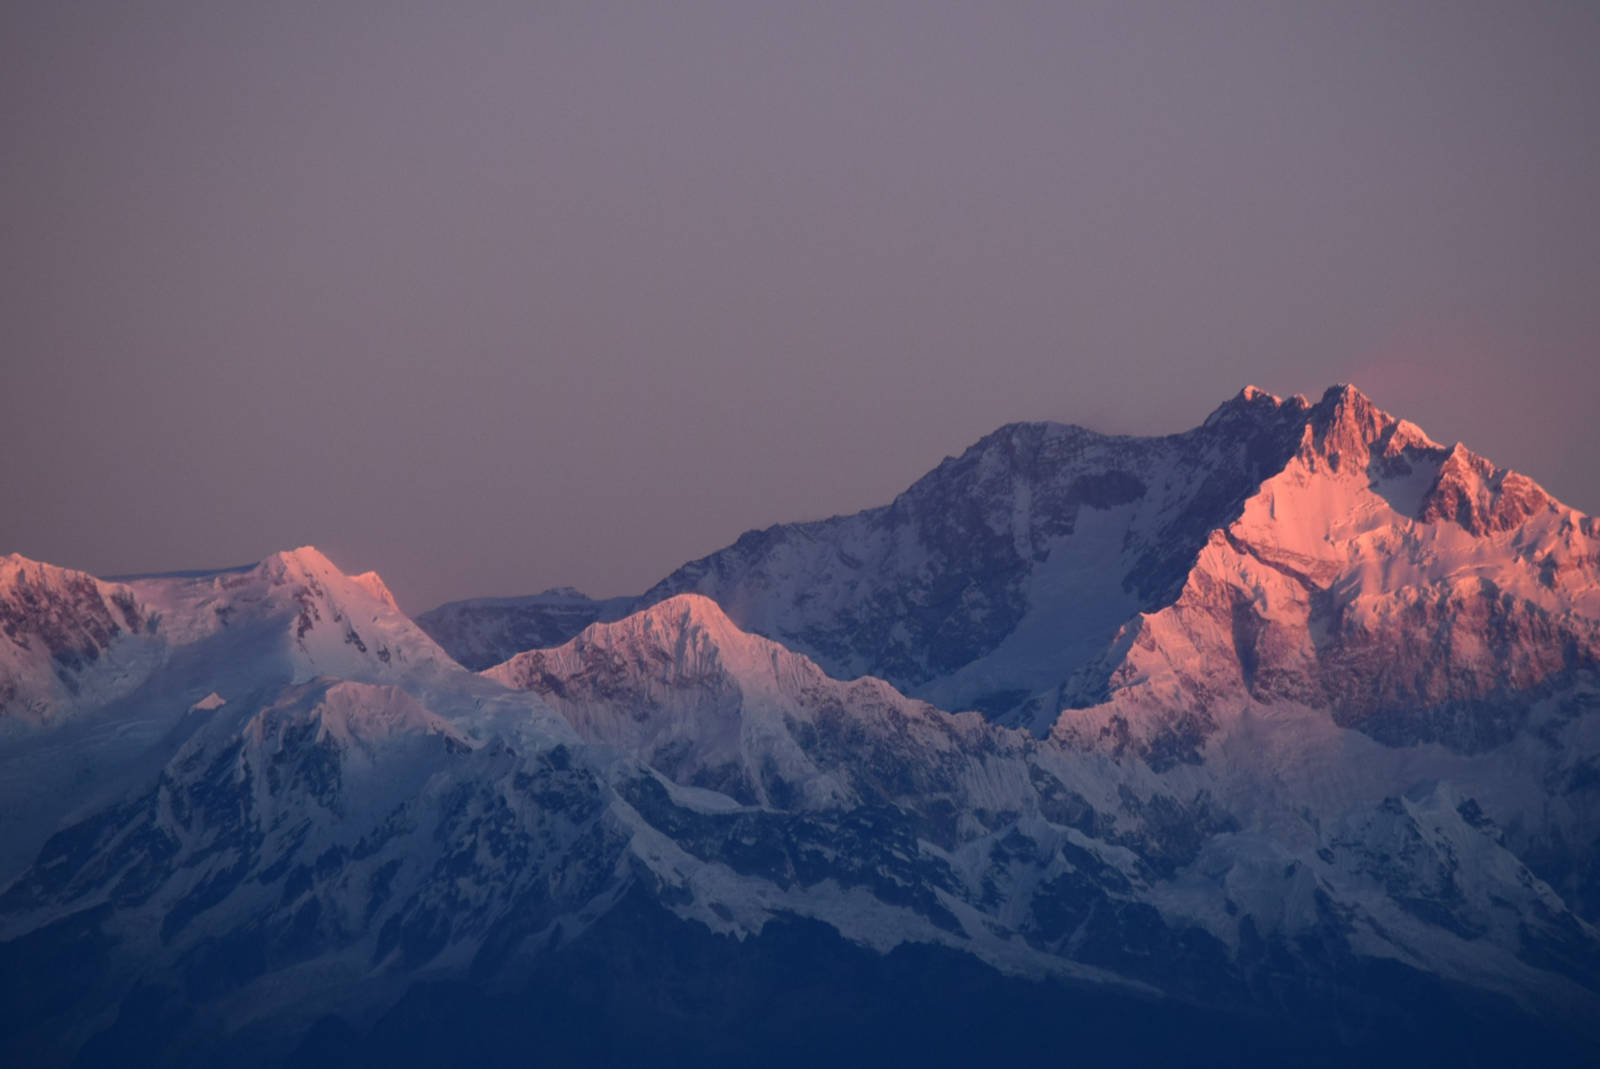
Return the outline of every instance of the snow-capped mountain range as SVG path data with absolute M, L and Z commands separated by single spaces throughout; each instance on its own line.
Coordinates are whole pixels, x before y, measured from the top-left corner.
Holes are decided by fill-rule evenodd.
M 933 1060 L 1021 1052 L 1069 1019 L 1075 1051 L 1226 1065 L 1259 1056 L 1333 1064 L 1537 1050 L 1545 1064 L 1578 1063 L 1600 1031 L 1600 525 L 1458 445 L 1447 449 L 1343 386 L 1312 402 L 1245 389 L 1192 432 L 1142 440 L 1041 423 L 1005 427 L 941 465 L 882 510 L 750 533 L 633 598 L 594 602 L 573 591 L 446 605 L 411 622 L 375 575 L 346 576 L 309 546 L 235 571 L 104 580 L 12 556 L 0 564 L 0 1051 L 14 1064 L 362 1064 L 443 1057 L 512 1064 L 536 1037 L 568 1064 L 828 1056 L 866 1065 L 883 1044 Z M 980 1043 L 899 1017 L 904 992 L 917 983 L 927 1007 L 991 1020 Z M 772 1040 L 798 1012 L 811 1038 L 777 1053 Z

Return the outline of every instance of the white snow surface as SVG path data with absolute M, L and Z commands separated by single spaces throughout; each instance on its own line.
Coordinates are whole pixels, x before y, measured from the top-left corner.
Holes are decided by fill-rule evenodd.
M 323 676 L 373 683 L 402 683 L 421 695 L 439 695 L 446 708 L 472 707 L 487 688 L 478 685 L 402 614 L 376 574 L 348 578 L 312 546 L 270 556 L 251 569 L 139 578 L 115 584 L 14 556 L 0 561 L 0 609 L 27 608 L 49 595 L 48 611 L 17 614 L 36 622 L 34 632 L 0 636 L 0 776 L 0 807 L 11 816 L 0 828 L 0 881 L 13 875 L 63 819 L 109 802 L 159 768 L 173 744 L 221 707 L 212 698 L 234 699 Z M 57 647 L 98 645 L 98 656 L 76 672 L 62 667 L 38 632 L 46 624 Z M 120 622 L 120 630 L 95 644 L 108 618 Z M 139 622 L 129 628 L 123 606 Z
M 715 782 L 753 806 L 779 803 L 818 810 L 890 800 L 909 809 L 946 799 L 962 814 L 951 842 L 921 846 L 954 866 L 974 890 L 996 879 L 990 854 L 1006 827 L 987 824 L 981 814 L 1012 813 L 1042 842 L 1065 836 L 1119 872 L 1175 924 L 1196 924 L 1235 948 L 1245 916 L 1263 933 L 1291 939 L 1326 922 L 1316 903 L 1319 893 L 1349 910 L 1365 953 L 1395 957 L 1421 969 L 1525 999 L 1534 990 L 1576 1005 L 1588 996 L 1572 981 L 1547 978 L 1517 955 L 1519 917 L 1565 915 L 1590 941 L 1598 938 L 1492 834 L 1470 826 L 1454 809 L 1469 799 L 1500 819 L 1524 826 L 1554 819 L 1569 834 L 1595 814 L 1593 807 L 1555 817 L 1544 785 L 1551 772 L 1548 749 L 1530 738 L 1491 754 L 1467 756 L 1435 744 L 1394 749 L 1332 721 L 1325 710 L 1287 703 L 1247 703 L 1208 743 L 1203 761 L 1157 773 L 1145 765 L 989 723 L 974 713 L 951 715 L 899 694 L 880 680 L 835 681 L 797 653 L 737 629 L 710 599 L 685 594 L 612 624 L 596 624 L 560 649 L 524 653 L 484 675 L 544 696 L 591 742 L 615 747 L 687 786 Z M 1136 855 L 1046 822 L 1035 780 L 1042 770 L 1068 786 L 1110 823 L 1112 841 L 1136 842 L 1160 831 L 1138 812 L 1142 806 L 1215 807 L 1233 823 L 1170 879 L 1152 880 Z M 1462 935 L 1397 906 L 1385 881 L 1427 881 L 1441 856 L 1460 868 Z M 1445 845 L 1398 868 L 1375 864 L 1396 819 L 1422 827 L 1421 804 Z M 1011 896 L 988 918 L 1004 926 L 1027 925 L 1029 895 L 1062 868 L 1010 870 Z M 718 930 L 745 925 L 779 900 L 770 888 L 758 895 L 759 909 L 724 887 L 717 921 L 702 898 L 688 911 Z M 912 785 L 899 793 L 873 771 L 885 751 Z M 1039 967 L 1036 955 L 1013 948 L 990 959 L 1024 971 Z M 920 923 L 926 939 L 948 941 L 946 933 L 904 916 L 891 930 Z M 670 871 L 674 882 L 709 886 L 680 863 Z M 848 747 L 829 750 L 826 734 L 829 714 Z M 829 915 L 843 930 L 865 930 L 885 920 L 844 923 Z M 992 930 L 974 922 L 967 936 Z
M 1346 389 L 1322 434 L 1306 426 L 1299 450 L 1282 472 L 1264 481 L 1234 522 L 1211 533 L 1173 604 L 1130 619 L 1114 644 L 1108 702 L 1063 712 L 1054 727 L 1058 738 L 1085 746 L 1117 736 L 1147 742 L 1182 718 L 1230 716 L 1252 704 L 1291 700 L 1331 707 L 1350 723 L 1384 711 L 1385 705 L 1423 707 L 1533 688 L 1574 668 L 1600 662 L 1600 524 L 1556 501 L 1523 477 L 1497 469 L 1459 445 L 1442 451 L 1412 425 L 1376 410 L 1362 395 Z M 1476 531 L 1431 510 L 1443 487 L 1460 493 L 1479 514 L 1500 516 Z
M 908 516 L 931 504 L 909 493 L 893 513 L 783 531 L 745 546 L 753 572 L 735 576 L 738 554 L 684 574 L 712 593 L 665 593 L 635 613 L 469 674 L 403 615 L 377 575 L 346 576 L 309 546 L 234 571 L 105 581 L 14 556 L 0 563 L 0 885 L 10 885 L 0 940 L 118 899 L 115 932 L 147 959 L 196 952 L 233 932 L 270 930 L 304 908 L 329 932 L 325 952 L 247 982 L 217 1010 L 228 1027 L 340 1005 L 361 1021 L 412 978 L 465 970 L 515 916 L 513 950 L 575 935 L 646 875 L 679 915 L 742 938 L 786 912 L 813 917 L 880 951 L 910 940 L 961 948 L 1006 971 L 1140 986 L 1139 976 L 1080 960 L 1081 928 L 1052 928 L 1060 902 L 1090 901 L 1092 918 L 1152 907 L 1171 931 L 1198 930 L 1236 954 L 1247 938 L 1347 937 L 1351 949 L 1535 1004 L 1600 1010 L 1594 987 L 1552 959 L 1596 954 L 1600 935 L 1574 908 L 1573 885 L 1540 879 L 1523 860 L 1543 849 L 1588 864 L 1600 823 L 1600 688 L 1591 669 L 1600 648 L 1600 528 L 1524 479 L 1378 411 L 1354 390 L 1332 391 L 1318 406 L 1248 388 L 1191 436 L 1125 441 L 1065 428 L 1003 433 L 953 466 L 988 496 L 955 530 L 1022 576 L 1011 593 L 938 586 L 961 545 L 931 546 Z M 834 669 L 871 660 L 827 627 L 863 601 L 841 574 L 885 598 L 909 575 L 918 611 L 949 594 L 951 619 L 977 626 L 1020 597 L 1010 628 L 966 664 L 895 661 L 923 675 L 915 697 L 854 669 L 830 676 L 806 650 L 830 649 Z M 1200 533 L 1162 604 L 1141 570 L 1174 567 L 1154 550 L 1193 515 L 1195 478 L 1248 462 L 1229 437 L 1263 421 L 1298 432 L 1287 461 L 1240 496 L 1226 523 Z M 935 706 L 1008 691 L 1012 726 Z M 1087 484 L 1016 472 L 1037 457 L 1061 455 Z M 890 661 L 921 639 L 904 620 L 879 635 Z M 1138 458 L 1140 494 L 1099 460 Z M 1040 519 L 1051 493 L 1071 498 L 1070 524 Z

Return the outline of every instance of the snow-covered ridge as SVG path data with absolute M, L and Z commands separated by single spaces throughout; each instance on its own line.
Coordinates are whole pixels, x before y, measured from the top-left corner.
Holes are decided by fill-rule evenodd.
M 512 990 L 628 901 L 667 914 L 736 969 L 773 920 L 803 918 L 875 952 L 918 943 L 1011 973 L 1159 992 L 1187 1005 L 1275 1013 L 1305 1000 L 1371 1019 L 1373 973 L 1396 968 L 1406 985 L 1457 984 L 1562 1025 L 1593 1020 L 1600 1001 L 1600 673 L 1595 670 L 1596 524 L 1462 448 L 1446 449 L 1344 386 L 1313 402 L 1246 389 L 1188 434 L 1138 440 L 1037 423 L 1000 429 L 878 511 L 754 534 L 679 573 L 689 587 L 606 608 L 568 589 L 539 596 L 581 630 L 474 675 L 453 662 L 400 613 L 375 575 L 348 576 L 309 546 L 236 570 L 99 581 L 8 558 L 9 598 L 29 654 L 85 642 L 100 651 L 75 677 L 83 700 L 0 742 L 0 975 L 26 975 L 0 1020 L 0 1060 L 69 1064 L 89 1036 L 111 1051 L 143 1019 L 182 1021 L 145 1060 L 210 1062 L 268 1035 L 288 1045 L 336 1016 L 358 1035 L 416 984 L 438 980 Z M 139 650 L 146 656 L 109 701 L 85 682 Z M 914 697 L 860 667 L 872 663 L 916 679 Z
M 315 688 L 315 705 L 293 704 L 272 706 L 257 714 L 245 727 L 245 736 L 259 746 L 271 745 L 273 739 L 280 740 L 288 726 L 308 721 L 316 726 L 313 743 L 330 743 L 343 749 L 379 745 L 383 740 L 411 734 L 438 735 L 464 746 L 469 742 L 460 729 L 430 711 L 400 688 L 339 680 Z
M 814 740 L 819 721 L 847 718 L 857 731 L 888 716 L 901 725 L 907 768 L 915 767 L 927 746 L 951 756 L 968 744 L 982 751 L 985 725 L 976 713 L 957 718 L 897 693 L 886 681 L 870 678 L 835 681 L 809 659 L 767 639 L 739 630 L 714 601 L 699 595 L 679 595 L 615 622 L 594 624 L 560 648 L 526 652 L 482 674 L 508 686 L 534 692 L 568 719 L 585 739 L 623 749 L 685 785 L 713 788 L 747 803 L 819 807 L 860 804 L 867 787 L 849 756 L 833 763 L 808 750 L 801 736 Z
M 1332 390 L 1312 412 L 1293 458 L 1245 501 L 1236 520 L 1210 533 L 1174 602 L 1128 621 L 1104 660 L 1107 692 L 1093 707 L 1066 711 L 1055 726 L 1056 736 L 1080 745 L 1130 747 L 1164 762 L 1198 759 L 1203 741 L 1225 720 L 1256 704 L 1291 701 L 1329 709 L 1335 719 L 1397 746 L 1430 741 L 1469 751 L 1500 746 L 1515 734 L 1528 703 L 1600 665 L 1600 533 L 1594 520 L 1560 504 L 1523 476 L 1497 468 L 1459 445 L 1447 450 L 1348 387 Z
M 1160 642 L 1162 612 L 1171 621 L 1217 582 L 1219 546 L 1247 545 L 1255 567 L 1304 572 L 1322 597 L 1337 576 L 1361 576 L 1363 607 L 1379 592 L 1401 597 L 1451 576 L 1506 574 L 1496 596 L 1552 582 L 1520 607 L 1486 610 L 1492 619 L 1552 613 L 1554 624 L 1516 623 L 1533 643 L 1550 634 L 1577 638 L 1580 652 L 1589 648 L 1587 620 L 1600 615 L 1593 602 L 1595 522 L 1566 509 L 1523 476 L 1501 470 L 1462 447 L 1444 448 L 1413 423 L 1384 413 L 1355 387 L 1341 384 L 1314 402 L 1246 387 L 1190 432 L 1153 438 L 1102 435 L 1072 425 L 1020 424 L 1003 427 L 929 473 L 888 506 L 834 519 L 749 532 L 724 550 L 686 565 L 627 606 L 590 607 L 577 617 L 529 602 L 494 610 L 452 606 L 450 627 L 480 663 L 542 633 L 552 647 L 589 622 L 691 591 L 714 598 L 739 626 L 803 653 L 840 678 L 872 674 L 946 709 L 978 708 L 999 721 L 1048 732 L 1063 709 L 1100 705 L 1117 689 L 1155 677 L 1130 648 Z M 1258 626 L 1242 607 L 1237 646 L 1231 624 L 1216 641 L 1174 637 L 1160 702 L 1213 694 L 1220 679 L 1197 676 L 1201 663 L 1220 656 L 1229 691 L 1249 690 Z M 1528 653 L 1523 667 L 1496 677 L 1478 672 L 1460 694 L 1423 687 L 1427 701 L 1537 684 L 1558 667 L 1543 653 Z M 1370 682 L 1358 675 L 1341 700 L 1347 703 Z M 1341 650 L 1360 645 L 1353 630 Z M 1247 604 L 1244 591 L 1224 599 Z
M 489 667 L 525 649 L 557 646 L 595 620 L 609 621 L 678 593 L 699 592 L 715 598 L 739 625 L 809 654 L 838 676 L 875 674 L 947 706 L 976 705 L 998 712 L 1030 696 L 1012 694 L 1019 682 L 942 678 L 987 654 L 1026 617 L 1031 596 L 1074 601 L 1096 614 L 1052 660 L 1074 665 L 1099 648 L 1138 605 L 1179 583 L 1196 541 L 1293 451 L 1308 406 L 1303 397 L 1280 400 L 1253 388 L 1241 392 L 1192 432 L 1156 438 L 1103 435 L 1080 427 L 1049 423 L 1011 424 L 988 435 L 960 456 L 947 459 L 888 506 L 822 521 L 750 531 L 725 550 L 686 565 L 641 596 L 594 601 L 560 589 L 529 598 L 458 601 L 423 614 L 418 622 L 468 667 Z M 1058 615 L 1029 621 L 1018 641 L 1037 662 L 1037 634 L 1074 625 Z M 1078 529 L 1080 518 L 1093 529 L 1082 541 L 1128 541 L 1127 546 L 1057 548 Z M 1038 669 L 1038 684 L 1054 688 L 1068 674 L 1059 664 Z M 1039 564 L 1054 564 L 1036 592 L 1025 590 Z M 1131 588 L 1129 605 L 1101 608 L 1122 586 Z M 1099 513 L 1120 509 L 1110 530 Z M 951 619 L 952 598 L 967 619 Z M 1031 704 L 1036 719 L 1049 703 Z
M 155 577 L 131 580 L 129 586 L 161 615 L 164 627 L 176 645 L 213 640 L 234 629 L 269 628 L 283 637 L 283 653 L 292 663 L 293 678 L 302 679 L 321 674 L 379 678 L 425 662 L 446 660 L 446 656 L 400 611 L 387 587 L 375 572 L 347 576 L 315 547 L 306 546 L 270 555 L 252 568 L 189 576 Z
M 1551 774 L 1537 754 L 1463 759 L 1436 748 L 1404 758 L 1304 707 L 1229 726 L 1200 765 L 1156 770 L 1144 759 L 1106 764 L 1101 753 L 1060 736 L 1041 740 L 970 714 L 952 715 L 899 694 L 880 679 L 834 680 L 802 656 L 739 630 L 710 599 L 684 594 L 611 624 L 595 624 L 558 649 L 525 652 L 484 675 L 537 693 L 569 719 L 584 738 L 646 762 L 680 785 L 726 794 L 748 806 L 817 812 L 888 804 L 918 817 L 925 836 L 970 886 L 1018 896 L 989 923 L 1039 934 L 1028 904 L 1042 881 L 1068 879 L 1062 872 L 994 867 L 1014 850 L 1038 851 L 1043 824 L 1074 829 L 1079 865 L 1106 865 L 1177 925 L 1196 924 L 1238 953 L 1246 940 L 1266 936 L 1294 941 L 1327 928 L 1330 908 L 1357 917 L 1365 954 L 1399 957 L 1424 970 L 1514 991 L 1545 987 L 1582 1000 L 1565 982 L 1542 978 L 1532 940 L 1571 938 L 1591 955 L 1600 942 L 1548 886 L 1532 877 L 1482 811 L 1476 793 L 1525 837 L 1553 815 L 1542 785 Z M 1530 916 L 1566 917 L 1535 937 L 1524 925 Z M 1249 936 L 1221 900 L 1248 903 Z M 1540 734 L 1572 729 L 1560 714 L 1536 725 Z
M 749 677 L 759 674 L 770 677 L 774 686 L 785 673 L 816 671 L 813 665 L 776 643 L 739 630 L 715 602 L 703 595 L 676 596 L 615 622 L 591 624 L 575 639 L 557 649 L 529 651 L 483 673 L 514 687 L 523 685 L 545 666 L 573 670 L 601 650 L 634 659 L 656 659 L 664 652 L 670 652 L 675 679 L 697 680 L 710 673 L 725 669 Z
M 0 558 L 0 731 L 58 721 L 78 705 L 107 702 L 134 687 L 150 655 L 158 622 L 129 586 L 101 581 L 85 573 L 38 562 L 13 554 Z
M 115 795 L 150 767 L 174 734 L 191 730 L 197 716 L 275 687 L 324 677 L 409 687 L 421 694 L 461 690 L 448 682 L 451 676 L 471 678 L 399 611 L 377 575 L 347 576 L 310 546 L 272 555 L 252 567 L 132 578 L 108 584 L 82 574 L 11 556 L 0 564 L 0 808 L 14 816 L 0 827 L 0 881 L 9 876 L 72 808 Z M 452 703 L 470 707 L 476 698 L 463 692 Z
M 1158 439 L 1103 435 L 1080 427 L 1043 423 L 1005 426 L 937 467 L 889 505 L 850 516 L 748 533 L 723 551 L 686 565 L 640 598 L 644 605 L 679 592 L 698 591 L 716 599 L 739 625 L 808 654 L 837 676 L 876 675 L 946 708 L 979 708 L 1003 720 L 1043 729 L 1068 695 L 1093 682 L 1076 679 L 1133 613 L 1173 597 L 1207 532 L 1229 519 L 1252 491 L 1292 455 L 1307 417 L 1302 402 L 1249 391 L 1224 404 L 1201 428 Z
M 391 683 L 416 673 L 459 672 L 447 656 L 399 610 L 390 591 L 375 572 L 347 576 L 313 546 L 273 554 L 252 567 L 131 577 L 117 583 L 14 555 L 0 558 L 0 722 L 13 732 L 59 724 L 150 686 L 163 687 L 190 662 L 200 662 L 229 684 L 221 699 L 269 680 L 302 681 L 322 675 Z M 196 682 L 180 686 L 184 708 L 208 693 Z

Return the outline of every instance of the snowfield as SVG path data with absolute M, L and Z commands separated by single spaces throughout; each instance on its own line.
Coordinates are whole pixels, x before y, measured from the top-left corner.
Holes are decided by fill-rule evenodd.
M 0 1053 L 13 1064 L 344 1064 L 412 1035 L 421 1059 L 454 1027 L 519 1044 L 517 1005 L 533 1028 L 577 1065 L 621 1056 L 583 1055 L 583 1007 L 626 1001 L 642 1047 L 669 1035 L 713 1062 L 727 975 L 748 992 L 825 975 L 802 999 L 822 1025 L 895 1004 L 886 980 L 914 959 L 933 1000 L 959 990 L 972 1008 L 1048 1004 L 1081 1024 L 1084 1049 L 1121 1041 L 1131 1059 L 1171 1057 L 1160 1033 L 1112 1035 L 1122 1013 L 1232 1035 L 1256 1029 L 1289 1060 L 1496 1056 L 1534 1044 L 1556 1065 L 1594 1044 L 1600 988 L 1600 524 L 1458 445 L 1447 449 L 1346 386 L 1314 402 L 1247 389 L 1186 434 L 1135 440 L 1043 423 L 1001 428 L 876 511 L 750 533 L 635 597 L 595 603 L 574 591 L 449 605 L 412 622 L 373 573 L 348 577 L 310 546 L 231 571 L 104 580 L 12 556 L 0 564 Z

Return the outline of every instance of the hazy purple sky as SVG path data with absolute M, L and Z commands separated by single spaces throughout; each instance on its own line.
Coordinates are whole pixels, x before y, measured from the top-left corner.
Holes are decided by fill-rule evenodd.
M 1137 434 L 1185 429 L 1248 381 L 1287 394 L 1354 380 L 1382 406 L 1532 475 L 1578 508 L 1600 512 L 1600 5 L 1592 3 L 750 3 L 188 3 L 7 0 L 0 8 L 0 549 L 105 573 L 234 564 L 310 541 L 351 571 L 377 567 L 411 611 L 448 598 L 575 584 L 597 594 L 629 593 L 750 528 L 882 504 L 940 459 L 1012 419 L 1053 419 Z

